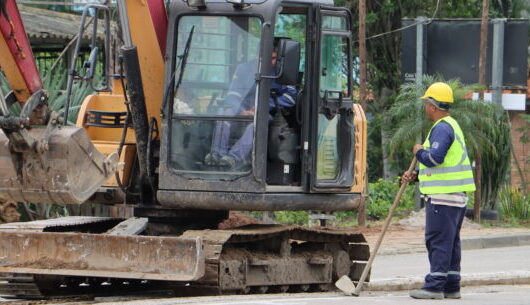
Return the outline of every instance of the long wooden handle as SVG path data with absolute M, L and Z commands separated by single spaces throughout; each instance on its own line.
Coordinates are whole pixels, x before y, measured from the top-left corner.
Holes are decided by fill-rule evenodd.
M 406 189 L 408 182 L 404 182 L 402 179 L 400 188 L 389 211 L 389 213 L 385 221 L 383 228 L 375 246 L 374 250 L 369 259 L 367 264 L 364 268 L 360 278 L 358 284 L 355 289 L 354 295 L 358 295 L 362 289 L 363 284 L 371 268 L 371 266 L 376 256 L 385 234 L 388 228 L 392 218 L 403 194 Z M 416 167 L 417 161 L 416 157 L 414 157 L 409 167 L 408 171 L 412 171 Z

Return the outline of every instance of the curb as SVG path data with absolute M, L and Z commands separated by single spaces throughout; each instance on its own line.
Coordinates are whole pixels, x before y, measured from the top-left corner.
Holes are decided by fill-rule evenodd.
M 465 238 L 461 240 L 461 244 L 462 250 L 472 250 L 492 248 L 526 246 L 530 246 L 530 234 L 518 234 L 516 235 L 501 235 L 495 236 L 479 237 Z M 392 250 L 394 249 L 382 250 L 378 255 L 396 255 L 418 253 L 426 253 L 426 249 L 423 245 L 423 247 L 410 248 L 406 249 Z
M 508 247 L 521 246 L 525 246 L 530 245 L 530 234 L 521 234 L 517 235 L 506 235 L 486 237 L 474 238 L 463 239 L 461 243 L 462 250 L 468 250 L 489 248 Z
M 514 271 L 512 272 L 480 273 L 462 274 L 461 286 L 471 286 L 494 285 L 525 285 L 530 284 L 530 271 Z M 421 288 L 424 282 L 424 277 L 409 277 L 407 278 L 399 278 L 376 280 L 367 284 L 366 291 L 392 291 L 417 289 Z

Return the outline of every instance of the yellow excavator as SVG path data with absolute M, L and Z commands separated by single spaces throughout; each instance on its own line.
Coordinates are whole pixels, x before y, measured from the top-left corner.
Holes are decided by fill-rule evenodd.
M 79 65 L 79 39 L 68 72 L 67 101 L 60 115 L 50 110 L 15 1 L 0 0 L 0 65 L 13 91 L 0 96 L 0 199 L 6 202 L 25 202 L 59 204 L 126 204 L 134 210 L 133 218 L 70 217 L 0 225 L 0 295 L 27 297 L 99 294 L 166 286 L 173 290 L 219 293 L 257 293 L 332 289 L 332 282 L 345 274 L 357 280 L 370 252 L 362 234 L 348 229 L 314 228 L 277 225 L 253 225 L 218 230 L 218 224 L 227 218 L 229 211 L 342 211 L 359 209 L 366 185 L 367 122 L 362 108 L 353 100 L 352 15 L 347 9 L 336 7 L 331 0 L 175 0 L 165 3 L 161 0 L 117 0 L 118 23 L 111 22 L 112 9 L 105 5 L 88 5 L 83 13 L 79 38 L 94 15 L 92 50 L 86 61 Z M 70 104 L 74 81 L 90 80 L 96 93 L 85 98 L 72 125 L 68 123 L 75 115 Z M 10 114 L 10 106 L 18 102 L 23 108 L 19 115 Z M 104 42 L 96 41 L 97 26 L 104 27 Z M 293 107 L 284 107 L 278 102 L 281 97 L 289 99 Z M 287 87 L 296 95 L 286 96 L 278 89 Z M 101 83 L 93 80 L 99 70 L 103 75 Z M 121 45 L 115 52 L 110 46 Z

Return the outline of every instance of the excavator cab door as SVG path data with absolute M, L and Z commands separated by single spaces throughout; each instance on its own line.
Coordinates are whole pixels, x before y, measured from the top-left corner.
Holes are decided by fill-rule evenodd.
M 347 192 L 354 185 L 353 169 L 355 140 L 354 136 L 352 88 L 351 46 L 352 42 L 351 25 L 351 13 L 345 9 L 321 7 L 316 16 L 318 28 L 318 32 L 315 51 L 317 60 L 314 73 L 313 82 L 318 85 L 313 86 L 312 103 L 313 109 L 311 119 L 313 128 L 311 132 L 312 155 L 311 192 Z

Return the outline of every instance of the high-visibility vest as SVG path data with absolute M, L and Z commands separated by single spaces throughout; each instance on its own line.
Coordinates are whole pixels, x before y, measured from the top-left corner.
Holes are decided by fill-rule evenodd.
M 454 132 L 454 140 L 447 152 L 443 163 L 437 166 L 429 168 L 420 162 L 419 171 L 420 192 L 423 194 L 442 194 L 460 192 L 471 192 L 476 190 L 472 170 L 466 147 L 463 133 L 457 122 L 453 118 L 448 116 L 436 121 L 430 131 L 423 145 L 426 150 L 431 147 L 429 136 L 436 125 L 443 121 L 451 126 Z

